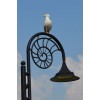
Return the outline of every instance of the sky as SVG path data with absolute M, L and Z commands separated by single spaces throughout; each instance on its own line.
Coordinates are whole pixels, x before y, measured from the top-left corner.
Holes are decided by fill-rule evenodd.
M 81 79 L 75 82 L 63 83 L 54 83 L 49 81 L 49 78 L 53 77 L 59 70 L 61 65 L 61 56 L 58 52 L 54 57 L 55 59 L 53 63 L 49 69 L 43 70 L 39 68 L 31 61 L 32 85 L 32 98 L 36 100 L 81 100 L 83 99 L 82 94 L 82 77 L 83 57 L 83 26 L 82 18 L 83 20 L 82 0 L 17 0 L 17 38 L 18 62 L 18 88 L 18 100 L 22 100 L 20 98 L 20 61 L 25 60 L 26 60 L 26 48 L 28 41 L 31 37 L 33 35 L 39 32 L 43 32 L 44 30 L 43 25 L 44 27 L 44 19 L 43 14 L 48 13 L 50 14 L 50 18 L 52 21 L 53 25 L 50 33 L 54 35 L 60 41 L 64 48 L 66 56 L 66 61 L 68 68 L 81 78 Z

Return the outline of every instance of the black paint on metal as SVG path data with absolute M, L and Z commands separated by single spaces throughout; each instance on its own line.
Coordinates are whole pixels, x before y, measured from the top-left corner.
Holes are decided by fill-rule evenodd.
M 65 53 L 63 47 L 57 38 L 51 34 L 49 34 L 44 32 L 40 32 L 38 33 L 37 33 L 31 37 L 27 45 L 26 53 L 27 59 L 27 65 L 25 68 L 25 63 L 23 60 L 21 63 L 21 80 L 22 100 L 32 100 L 31 93 L 31 72 L 30 61 L 30 57 L 32 57 L 32 59 L 36 65 L 40 68 L 45 69 L 50 67 L 53 61 L 53 53 L 56 51 L 61 51 L 62 57 L 62 67 L 60 71 L 58 72 L 54 78 L 51 78 L 51 81 L 56 81 L 56 77 L 60 75 L 65 75 L 67 72 L 68 76 L 70 74 L 72 74 L 75 79 L 73 72 L 72 72 L 68 69 L 66 64 L 65 61 Z M 48 46 L 47 46 L 49 41 L 53 43 L 53 46 L 50 47 L 52 48 L 48 48 Z M 32 49 L 33 49 L 34 46 L 36 48 L 37 52 L 38 53 L 34 52 Z M 28 97 L 26 97 L 26 89 L 28 89 Z M 58 49 L 56 49 L 51 52 L 51 51 L 53 47 L 55 47 Z M 42 47 L 41 45 L 40 47 L 39 40 L 43 40 L 41 41 L 42 45 Z M 45 59 L 41 59 L 41 56 L 45 56 Z M 45 46 L 44 44 L 45 40 L 47 41 Z M 35 59 L 40 59 L 36 62 Z M 45 36 L 42 38 L 40 38 L 40 36 Z M 26 75 L 27 77 L 27 84 L 26 81 Z M 41 61 L 39 65 L 38 63 L 40 61 Z M 43 64 L 45 66 L 42 66 L 42 62 Z M 37 43 L 37 47 L 36 45 L 35 43 Z M 48 56 L 50 57 L 52 58 L 48 58 Z M 35 37 L 36 39 L 34 42 Z M 44 51 L 46 50 L 49 52 Z M 38 52 L 42 52 L 40 53 L 39 54 Z M 35 56 L 32 55 L 34 54 Z M 59 83 L 58 79 L 57 80 Z
M 22 97 L 21 95 L 22 99 L 22 100 L 26 100 L 26 74 L 25 76 L 26 72 L 25 63 L 23 60 L 21 63 L 21 93 Z

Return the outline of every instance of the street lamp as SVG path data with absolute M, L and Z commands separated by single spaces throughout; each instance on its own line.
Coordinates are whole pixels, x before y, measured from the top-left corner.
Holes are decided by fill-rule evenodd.
M 31 56 L 33 61 L 39 68 L 43 69 L 46 69 L 50 67 L 53 61 L 53 53 L 57 51 L 60 51 L 62 55 L 62 66 L 59 72 L 52 78 L 50 80 L 54 82 L 67 82 L 74 81 L 79 79 L 79 77 L 74 75 L 74 73 L 70 71 L 67 67 L 66 63 L 65 62 L 65 53 L 63 47 L 56 37 L 51 34 L 47 34 L 46 32 L 41 32 L 37 33 L 31 37 L 27 45 L 27 51 L 26 49 L 27 53 L 26 51 L 27 57 L 27 64 L 25 67 L 25 61 L 22 61 L 21 64 L 21 86 L 22 100 L 31 100 L 31 79 L 30 62 L 30 61 Z M 27 94 L 26 92 L 27 90 Z

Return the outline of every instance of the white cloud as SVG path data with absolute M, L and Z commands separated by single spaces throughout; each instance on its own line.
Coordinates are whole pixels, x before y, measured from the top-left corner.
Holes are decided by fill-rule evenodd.
M 18 52 L 17 53 L 17 75 L 20 75 L 20 71 L 22 58 L 21 54 Z
M 48 80 L 48 76 L 46 75 L 42 75 L 36 79 L 32 78 L 32 96 L 34 100 L 47 100 L 47 97 L 48 99 L 51 95 L 53 86 L 51 82 L 49 81 Z
M 73 72 L 74 72 L 75 75 L 80 77 L 80 80 L 73 82 L 68 83 L 64 83 L 64 88 L 66 92 L 65 95 L 66 96 L 62 99 L 67 100 L 82 100 L 83 98 L 83 58 L 80 54 L 78 57 L 78 61 L 73 60 L 71 57 L 67 57 L 66 60 L 67 65 L 69 69 Z M 53 89 L 54 85 L 53 87 L 54 84 L 52 82 L 48 81 L 49 79 L 50 78 L 46 75 L 43 74 L 38 77 L 36 79 L 35 77 L 31 77 L 31 81 L 32 97 L 33 100 L 46 100 L 52 98 Z M 18 70 L 17 81 L 17 100 L 21 100 L 21 80 L 20 75 L 21 71 L 20 70 L 20 65 L 21 67 L 20 62 L 22 61 L 22 57 L 20 53 L 18 53 L 17 59 L 18 57 L 17 64 L 18 69 L 17 72 Z M 38 73 L 39 75 L 39 72 Z
M 65 100 L 82 100 L 83 98 L 83 58 L 80 54 L 78 57 L 79 60 L 78 61 L 74 61 L 72 58 L 68 57 L 66 58 L 66 62 L 69 69 L 73 72 L 74 72 L 75 75 L 80 77 L 80 79 L 71 83 L 70 83 L 69 88 L 67 84 L 66 86 L 64 83 L 64 86 L 68 88 L 66 88 L 66 93 Z

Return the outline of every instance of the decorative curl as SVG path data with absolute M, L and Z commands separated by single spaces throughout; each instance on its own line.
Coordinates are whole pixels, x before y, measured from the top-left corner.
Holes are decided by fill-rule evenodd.
M 56 51 L 60 51 L 60 47 L 59 46 L 54 39 L 48 36 L 44 35 L 38 35 L 34 38 L 34 42 L 33 40 L 31 47 L 30 45 L 31 55 L 33 60 L 36 65 L 40 68 L 45 69 L 51 66 L 51 65 L 53 61 L 53 53 Z

